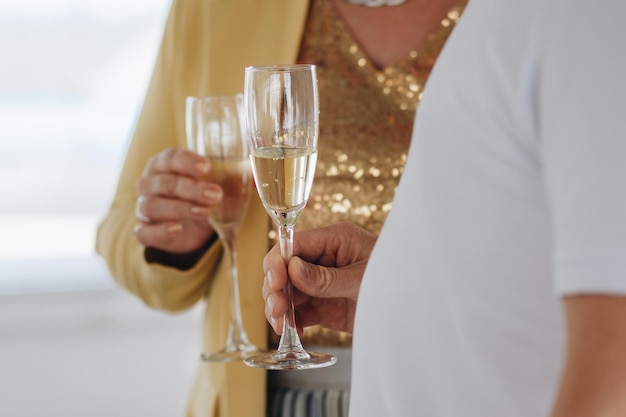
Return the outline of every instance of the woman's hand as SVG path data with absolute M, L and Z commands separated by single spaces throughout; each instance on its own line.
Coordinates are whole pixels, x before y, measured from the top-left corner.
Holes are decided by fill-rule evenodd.
M 193 152 L 183 149 L 171 148 L 161 152 L 149 160 L 136 186 L 138 196 L 135 211 L 138 223 L 134 230 L 134 234 L 139 242 L 148 247 L 171 254 L 188 254 L 202 249 L 213 236 L 214 232 L 207 220 L 209 206 L 219 203 L 223 196 L 223 191 L 219 185 L 199 180 L 210 171 L 210 164 L 207 159 Z
M 276 333 L 282 334 L 283 317 L 287 310 L 287 301 L 283 289 L 289 276 L 294 287 L 294 303 L 296 311 L 296 323 L 301 334 L 303 327 L 319 324 L 329 329 L 352 332 L 357 299 L 363 274 L 376 240 L 376 236 L 354 225 L 341 223 L 324 228 L 296 233 L 294 240 L 294 256 L 286 266 L 277 244 L 264 258 L 265 279 L 263 286 L 263 295 L 266 304 L 265 315 Z

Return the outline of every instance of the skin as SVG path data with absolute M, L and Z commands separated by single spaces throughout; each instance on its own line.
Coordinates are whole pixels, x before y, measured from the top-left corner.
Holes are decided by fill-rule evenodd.
M 263 286 L 266 318 L 279 335 L 282 330 L 282 317 L 287 309 L 286 300 L 282 289 L 289 275 L 294 287 L 297 319 L 304 327 L 317 324 L 336 330 L 352 332 L 359 289 L 365 268 L 376 241 L 376 237 L 356 227 L 346 224 L 340 224 L 320 229 L 298 233 L 294 245 L 294 256 L 286 266 L 276 246 L 266 256 L 264 263 L 265 278 Z M 626 319 L 626 297 L 592 294 L 567 296 L 563 300 L 567 334 L 565 362 L 551 417 L 616 417 L 626 415 Z
M 581 417 L 586 416 L 603 417 L 626 416 L 626 297 L 605 295 L 579 295 L 564 298 L 567 336 L 567 355 L 562 379 L 552 417 Z
M 296 325 L 305 327 L 317 324 L 337 330 L 352 332 L 357 299 L 362 277 L 370 255 L 376 241 L 376 236 L 354 225 L 347 223 L 340 223 L 326 228 L 300 232 L 294 237 L 294 257 L 289 261 L 288 269 L 280 253 L 279 247 L 275 245 L 265 258 L 263 266 L 265 274 L 263 289 L 263 296 L 266 302 L 265 314 L 272 327 L 279 335 L 282 331 L 283 316 L 287 310 L 287 303 L 285 295 L 282 290 L 289 276 L 294 286 L 294 304 L 297 316 Z
M 371 60 L 379 68 L 384 68 L 400 58 L 408 56 L 411 51 L 420 49 L 427 41 L 430 34 L 440 27 L 441 21 L 448 11 L 456 4 L 458 0 L 408 0 L 402 5 L 390 7 L 367 7 L 352 4 L 344 0 L 335 0 L 336 8 L 353 36 Z

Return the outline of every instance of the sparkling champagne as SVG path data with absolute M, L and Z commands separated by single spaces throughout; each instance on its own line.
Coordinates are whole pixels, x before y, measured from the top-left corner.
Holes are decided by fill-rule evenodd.
M 312 149 L 279 147 L 263 147 L 255 150 L 251 156 L 252 168 L 258 192 L 266 209 L 278 216 L 284 217 L 293 212 L 300 212 L 306 204 L 312 185 L 317 157 L 317 151 Z
M 222 228 L 237 227 L 243 218 L 247 208 L 252 187 L 252 178 L 250 170 L 250 164 L 244 159 L 221 159 L 208 157 L 211 163 L 211 168 L 209 174 L 203 177 L 204 180 L 216 183 L 222 187 L 224 194 L 223 199 L 221 204 L 211 207 L 209 215 L 209 221 L 213 227 L 217 229 Z

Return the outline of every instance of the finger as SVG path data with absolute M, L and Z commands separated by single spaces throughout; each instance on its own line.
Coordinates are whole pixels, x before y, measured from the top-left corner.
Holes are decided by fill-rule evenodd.
M 280 279 L 269 269 L 265 275 L 262 291 L 265 302 L 265 313 L 268 320 L 272 318 L 276 319 L 283 316 L 287 310 L 287 301 L 283 289 L 287 279 Z
M 288 266 L 288 273 L 291 281 L 296 288 L 304 293 L 313 297 L 326 298 L 337 298 L 341 297 L 355 299 L 357 298 L 363 273 L 366 265 L 365 261 L 341 268 L 334 268 L 311 264 L 303 260 L 295 255 L 291 260 Z
M 284 261 L 276 244 L 265 257 L 263 261 L 263 268 L 265 275 L 263 287 L 263 295 L 265 299 L 269 293 L 282 290 L 287 282 L 287 269 Z
M 210 208 L 206 206 L 193 204 L 187 201 L 157 197 L 139 197 L 136 211 L 141 217 L 137 216 L 139 220 L 143 221 L 143 218 L 147 218 L 150 223 L 154 223 L 170 221 L 195 220 L 207 219 Z
M 311 310 L 318 316 L 319 324 L 324 327 L 351 333 L 353 332 L 354 317 L 356 308 L 356 300 L 352 300 L 344 298 L 338 299 L 323 299 L 320 298 L 311 300 Z
M 287 282 L 287 271 L 286 267 L 283 262 L 278 264 L 276 268 L 268 269 L 265 274 L 263 286 L 264 296 L 265 298 L 269 293 L 281 291 L 285 286 Z
M 375 235 L 351 223 L 338 223 L 323 228 L 304 231 L 296 233 L 294 240 L 294 254 L 309 262 L 321 265 L 338 267 L 352 264 L 358 261 L 368 258 L 374 246 L 376 239 Z
M 280 317 L 279 319 L 269 318 L 269 323 L 276 334 L 281 335 L 282 335 L 284 317 Z
M 209 171 L 210 163 L 207 159 L 192 151 L 180 148 L 170 148 L 161 152 L 150 159 L 143 174 L 148 175 L 156 173 L 173 172 L 183 175 L 195 177 L 205 174 Z
M 141 211 L 144 205 L 145 196 L 139 196 L 137 199 L 135 206 L 135 215 L 138 220 L 143 223 L 150 223 L 151 219 Z
M 320 315 L 317 309 L 313 307 L 310 303 L 299 306 L 297 310 L 297 324 L 303 327 L 307 327 L 320 324 Z
M 287 311 L 287 302 L 286 297 L 280 295 L 280 293 L 273 293 L 268 296 L 265 305 L 265 311 L 264 311 L 266 318 L 275 330 L 278 330 L 277 326 L 282 326 L 281 320 Z
M 223 197 L 223 191 L 221 187 L 214 183 L 203 181 L 199 181 L 193 178 L 169 173 L 164 173 L 152 175 L 142 176 L 137 183 L 137 194 L 147 196 L 159 196 L 191 201 L 200 204 L 207 205 L 220 203 Z
M 200 248 L 211 238 L 213 232 L 207 222 L 166 222 L 155 224 L 138 223 L 133 230 L 133 234 L 139 243 L 147 247 L 150 247 L 172 253 L 186 253 L 191 252 Z
M 161 249 L 169 246 L 183 230 L 182 224 L 178 222 L 167 222 L 165 223 L 161 223 L 157 225 L 141 224 L 136 225 L 133 230 L 133 234 L 138 241 L 144 245 Z
M 284 270 L 285 263 L 283 258 L 280 252 L 279 244 L 275 244 L 269 251 L 264 258 L 263 263 L 263 269 L 266 274 L 268 270 L 274 271 L 278 270 L 282 267 Z
M 269 323 L 276 334 L 281 335 L 282 335 L 283 331 L 284 316 L 282 316 L 274 321 Z M 299 336 L 302 337 L 303 335 L 303 327 L 304 326 L 300 325 L 298 316 L 296 314 L 296 329 Z
M 297 320 L 298 324 L 304 327 L 319 325 L 329 329 L 342 331 L 351 333 L 353 331 L 354 311 L 356 306 L 356 302 L 343 298 L 341 299 L 313 299 L 309 302 L 297 307 Z
M 298 288 L 293 287 L 293 300 L 294 306 L 298 307 L 305 304 L 310 303 L 312 297 L 303 293 L 297 289 Z

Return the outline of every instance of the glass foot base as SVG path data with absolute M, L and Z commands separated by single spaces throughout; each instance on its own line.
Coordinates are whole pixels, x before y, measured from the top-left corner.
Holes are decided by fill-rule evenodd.
M 302 351 L 290 352 L 278 352 L 265 353 L 250 355 L 245 358 L 244 362 L 247 366 L 259 368 L 263 368 L 273 370 L 287 370 L 312 369 L 326 367 L 335 364 L 338 359 L 333 355 L 323 353 Z
M 211 362 L 225 362 L 240 361 L 252 354 L 259 352 L 259 350 L 256 346 L 252 345 L 238 345 L 227 347 L 220 351 L 212 353 L 205 353 L 201 354 L 201 360 Z

